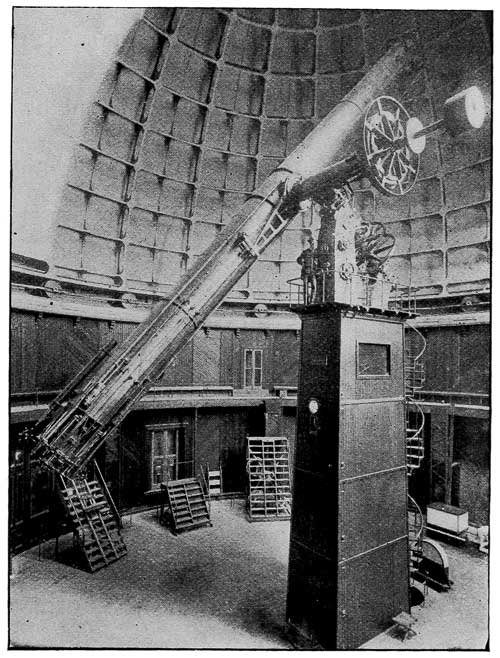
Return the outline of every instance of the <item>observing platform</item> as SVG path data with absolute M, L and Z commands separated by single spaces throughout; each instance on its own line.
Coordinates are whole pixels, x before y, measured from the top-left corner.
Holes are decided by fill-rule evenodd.
M 354 273 L 343 279 L 342 289 L 338 295 L 333 289 L 332 281 L 342 279 L 342 273 L 335 271 L 318 271 L 315 276 L 315 285 L 313 289 L 300 278 L 288 280 L 290 304 L 292 310 L 296 310 L 300 307 L 306 307 L 332 303 L 341 304 L 351 307 L 366 310 L 372 309 L 380 311 L 402 314 L 413 318 L 417 312 L 416 290 L 411 287 L 399 285 L 383 277 L 372 277 L 366 274 Z

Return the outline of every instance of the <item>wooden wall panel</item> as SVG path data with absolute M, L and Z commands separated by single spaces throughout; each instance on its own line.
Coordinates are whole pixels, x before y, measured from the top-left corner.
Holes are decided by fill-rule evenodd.
M 297 386 L 299 361 L 299 347 L 300 343 L 295 331 L 284 331 L 282 332 L 269 332 L 268 341 L 268 348 L 265 355 L 265 360 L 268 366 L 268 376 L 267 381 L 271 384 L 281 384 L 291 386 Z
M 490 362 L 490 336 L 489 325 L 478 325 L 477 326 L 449 327 L 427 329 L 423 332 L 427 341 L 427 348 L 424 354 L 425 380 L 424 389 L 431 391 L 478 392 L 488 392 L 489 388 Z
M 471 327 L 464 327 L 460 329 L 459 336 L 459 376 L 458 387 L 460 391 L 469 392 L 475 392 L 488 393 L 490 384 L 490 334 L 489 327 L 485 325 Z
M 469 512 L 469 521 L 476 524 L 485 525 L 489 523 L 490 467 L 490 446 L 489 425 L 487 420 L 454 416 L 453 462 L 456 464 L 453 470 L 452 504 L 459 506 Z
M 11 380 L 12 392 L 56 390 L 64 386 L 95 354 L 98 350 L 113 338 L 121 342 L 137 327 L 134 323 L 114 322 L 58 316 L 37 316 L 33 313 L 13 312 L 11 324 Z M 243 361 L 245 349 L 263 349 L 263 388 L 268 389 L 277 384 L 296 385 L 299 353 L 299 342 L 294 331 L 279 332 L 256 330 L 211 330 L 207 333 L 202 331 L 179 352 L 158 383 L 165 386 L 208 385 L 225 385 L 241 388 L 243 384 Z
M 223 330 L 221 333 L 221 363 L 220 384 L 223 385 L 232 386 L 235 379 L 235 370 L 234 372 L 235 365 L 233 362 L 233 349 L 234 331 L 228 330 Z
M 177 353 L 173 360 L 167 368 L 163 376 L 157 382 L 158 385 L 167 386 L 184 386 L 193 384 L 193 341 L 191 340 Z
M 206 469 L 207 465 L 212 469 L 218 469 L 221 458 L 221 433 L 224 428 L 219 412 L 215 410 L 206 410 L 200 409 L 197 415 L 195 442 L 196 440 L 195 459 L 195 474 L 198 475 L 201 468 Z
M 91 359 L 99 348 L 101 341 L 99 321 L 83 320 L 76 322 L 71 317 L 51 316 L 38 316 L 28 313 L 13 313 L 11 321 L 11 374 L 12 392 L 55 390 L 59 389 Z
M 448 391 L 457 390 L 458 340 L 458 330 L 455 328 L 444 328 L 440 329 L 430 329 L 425 332 L 427 343 L 427 347 L 424 354 L 425 382 L 425 390 L 434 391 Z
M 113 338 L 120 343 L 128 337 L 137 326 L 137 324 L 129 322 L 106 322 L 104 321 L 100 323 L 101 333 L 101 342 L 103 346 Z
M 38 316 L 33 313 L 14 311 L 11 317 L 11 349 L 10 372 L 11 389 L 13 393 L 60 389 L 105 344 L 114 336 L 120 343 L 136 328 L 135 323 L 113 322 L 57 316 Z M 260 331 L 223 329 L 200 333 L 182 349 L 159 383 L 167 386 L 198 385 L 225 385 L 241 388 L 243 384 L 243 355 L 245 349 L 263 349 L 263 388 L 267 389 L 277 384 L 296 386 L 298 376 L 299 342 L 294 331 Z M 427 349 L 424 356 L 426 373 L 425 390 L 487 393 L 489 388 L 490 334 L 488 325 L 433 328 L 423 330 L 427 340 Z
M 35 315 L 26 313 L 13 313 L 11 317 L 11 346 L 10 375 L 11 389 L 13 393 L 32 391 L 35 389 L 35 384 L 37 357 L 37 349 L 35 337 Z
M 56 390 L 63 387 L 65 381 L 78 371 L 92 356 L 87 350 L 85 343 L 82 356 L 81 340 L 75 339 L 71 336 L 71 318 L 51 316 L 49 317 L 41 317 L 35 324 L 33 336 L 36 343 L 36 365 L 34 375 L 34 386 L 32 390 Z M 89 354 L 86 360 L 84 354 Z
M 83 319 L 75 322 L 72 318 L 53 316 L 48 316 L 39 320 L 37 324 L 38 363 L 36 383 L 36 390 L 46 390 L 62 388 L 68 380 L 84 367 L 100 348 L 100 333 L 98 320 Z
M 193 383 L 201 385 L 219 385 L 221 377 L 221 332 L 210 330 L 208 333 L 204 331 L 200 332 L 193 337 Z

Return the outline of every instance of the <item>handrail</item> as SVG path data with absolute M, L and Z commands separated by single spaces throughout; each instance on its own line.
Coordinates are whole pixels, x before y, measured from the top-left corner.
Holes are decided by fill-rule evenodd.
M 118 510 L 110 493 L 107 485 L 100 470 L 96 460 L 93 460 L 93 465 L 96 471 L 99 480 L 102 487 L 105 492 L 110 507 L 119 527 L 123 527 L 121 515 L 120 515 Z
M 418 392 L 419 395 L 437 395 L 445 397 L 471 397 L 479 398 L 490 397 L 489 393 L 464 392 L 446 391 L 420 390 Z
M 418 402 L 411 397 L 412 396 L 407 396 L 407 402 L 414 404 L 417 410 L 420 414 L 421 418 L 419 428 L 415 429 L 413 435 L 406 438 L 413 439 L 418 437 L 422 432 L 425 425 L 425 415 L 423 411 Z
M 414 314 L 416 310 L 416 289 L 411 286 L 405 286 L 395 283 L 384 277 L 375 277 L 359 272 L 351 273 L 347 280 L 344 271 L 333 270 L 318 270 L 314 275 L 316 282 L 316 289 L 312 299 L 305 299 L 304 280 L 300 276 L 288 280 L 290 304 L 305 305 L 328 302 L 325 282 L 327 277 L 337 276 L 345 282 L 349 281 L 349 304 L 353 306 L 360 306 L 368 308 L 379 308 L 387 310 L 403 311 Z
M 208 508 L 209 514 L 211 511 L 211 500 L 209 482 L 206 480 L 204 470 L 202 466 L 200 466 L 200 470 L 202 481 L 202 490 L 203 488 L 206 492 L 206 496 L 208 501 Z M 209 465 L 207 462 L 207 472 L 208 474 Z
M 418 515 L 420 522 L 417 533 L 413 539 L 415 542 L 419 540 L 423 532 L 424 528 L 424 520 L 422 512 L 419 506 L 416 502 L 414 498 L 409 494 L 407 494 L 408 500 L 409 502 L 408 507 L 408 511 Z

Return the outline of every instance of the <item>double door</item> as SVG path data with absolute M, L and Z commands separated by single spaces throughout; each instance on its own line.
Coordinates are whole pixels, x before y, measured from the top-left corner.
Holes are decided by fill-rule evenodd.
M 150 436 L 152 452 L 151 461 L 151 489 L 157 489 L 162 483 L 193 476 L 193 466 L 191 441 L 187 439 L 184 426 L 155 426 L 147 429 Z

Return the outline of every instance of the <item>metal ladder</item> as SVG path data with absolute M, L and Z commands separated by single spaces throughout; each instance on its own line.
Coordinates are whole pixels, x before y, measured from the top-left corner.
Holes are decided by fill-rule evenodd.
M 422 560 L 423 554 L 424 524 L 424 519 L 420 507 L 409 494 L 407 499 L 408 521 L 409 558 L 410 583 L 413 581 L 415 573 L 419 571 L 419 567 Z
M 405 376 L 405 389 L 406 437 L 407 470 L 409 477 L 420 466 L 424 456 L 424 442 L 423 433 L 425 418 L 423 411 L 415 395 L 416 391 L 422 390 L 425 379 L 424 366 L 422 360 L 426 347 L 426 340 L 419 330 L 408 322 L 408 326 L 413 332 L 413 340 L 405 342 L 404 370 Z

